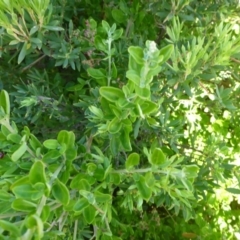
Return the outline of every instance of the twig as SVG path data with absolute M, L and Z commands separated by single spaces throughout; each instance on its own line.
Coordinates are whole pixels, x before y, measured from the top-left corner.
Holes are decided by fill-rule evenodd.
M 40 61 L 45 57 L 48 55 L 43 55 L 36 60 L 21 70 L 21 74 L 22 73 L 27 70 Z

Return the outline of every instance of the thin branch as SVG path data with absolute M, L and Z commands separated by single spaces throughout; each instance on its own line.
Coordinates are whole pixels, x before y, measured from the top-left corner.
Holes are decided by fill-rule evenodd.
M 22 69 L 21 72 L 22 73 L 27 70 L 40 61 L 45 57 L 48 55 L 43 55 L 36 60 L 27 66 Z

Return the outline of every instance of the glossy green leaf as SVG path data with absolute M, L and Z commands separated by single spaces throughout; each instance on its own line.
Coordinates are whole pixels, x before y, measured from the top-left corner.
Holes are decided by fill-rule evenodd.
M 112 15 L 112 16 L 117 23 L 122 23 L 126 21 L 126 14 L 120 10 L 118 9 L 113 9 L 111 13 Z
M 66 205 L 69 203 L 70 199 L 69 191 L 68 189 L 60 180 L 56 179 L 52 188 L 52 193 L 55 199 L 61 203 L 61 204 Z
M 2 134 L 6 137 L 10 134 L 11 134 L 11 132 L 6 126 L 2 125 L 1 126 L 1 130 Z
M 18 134 L 11 133 L 11 135 L 10 133 L 7 137 L 7 141 L 8 140 L 14 143 L 19 144 L 21 141 L 22 137 Z
M 135 71 L 133 70 L 128 70 L 126 73 L 126 77 L 131 81 L 138 86 L 140 85 L 140 78 L 139 74 Z
M 25 184 L 29 184 L 30 183 L 29 180 L 29 176 L 28 175 L 23 177 L 22 177 L 18 179 L 11 185 L 11 189 L 12 189 L 17 186 L 19 186 Z
M 145 178 L 143 176 L 139 176 L 139 180 L 136 183 L 136 185 L 142 198 L 147 201 L 151 198 L 152 192 L 152 190 L 146 185 Z
M 104 20 L 102 20 L 102 25 L 105 31 L 108 32 L 110 29 L 110 27 L 108 23 Z
M 19 227 L 16 226 L 16 224 L 12 223 L 9 222 L 4 220 L 0 220 L 0 228 L 5 230 L 5 231 L 9 232 L 10 235 L 16 237 L 20 237 L 20 231 Z
M 58 135 L 57 140 L 61 145 L 65 144 L 67 147 L 68 148 L 74 148 L 75 140 L 75 134 L 71 131 L 67 131 L 63 130 L 61 131 L 60 131 Z
M 69 161 L 73 161 L 77 156 L 77 152 L 76 148 L 68 148 L 65 152 L 66 160 Z
M 106 194 L 99 191 L 95 191 L 94 194 L 95 198 L 97 203 L 104 203 L 108 202 L 112 200 L 112 196 L 110 194 Z
M 94 42 L 95 46 L 98 50 L 105 51 L 106 51 L 107 47 L 107 45 L 106 45 L 101 37 L 102 36 L 96 35 L 95 38 Z M 89 73 L 90 77 L 91 75 L 90 74 L 92 73 Z
M 96 214 L 96 209 L 91 205 L 87 206 L 87 207 L 83 209 L 83 214 L 84 218 L 88 224 L 92 224 L 94 222 Z
M 121 133 L 121 136 L 120 134 L 119 139 L 122 145 L 124 150 L 126 151 L 130 151 L 132 150 L 131 143 L 129 135 L 129 132 L 128 131 L 124 129 Z
M 116 173 L 111 173 L 110 176 L 110 182 L 111 182 L 116 185 L 119 185 L 121 181 L 121 179 L 120 174 Z
M 79 182 L 82 180 L 86 180 L 88 183 L 89 184 L 91 185 L 95 183 L 95 179 L 91 176 L 90 176 L 86 174 L 80 173 L 75 176 L 74 177 L 71 182 L 70 185 L 70 186 L 72 189 L 76 189 L 80 190 L 80 187 Z
M 48 219 L 50 215 L 51 211 L 50 206 L 49 205 L 45 205 L 42 210 L 41 215 L 42 216 L 40 216 L 43 222 L 46 222 Z
M 0 105 L 3 109 L 4 111 L 8 116 L 10 113 L 10 104 L 9 95 L 7 91 L 3 90 L 1 90 L 0 97 Z
M 117 135 L 113 135 L 110 140 L 110 148 L 113 155 L 114 156 L 118 154 L 120 149 L 120 145 L 121 143 L 119 137 Z
M 44 192 L 44 189 L 40 190 L 39 188 L 35 188 L 31 185 L 26 183 L 26 184 L 16 186 L 12 188 L 13 193 L 14 193 L 17 198 L 20 198 L 28 200 L 35 200 L 39 199 L 43 196 Z
M 29 142 L 31 147 L 35 150 L 38 148 L 41 148 L 42 146 L 41 142 L 32 134 L 30 134 L 30 137 Z
M 117 117 L 115 118 L 110 122 L 108 126 L 108 130 L 111 134 L 115 134 L 117 133 L 121 130 L 122 126 L 122 124 Z
M 164 58 L 160 59 L 162 63 L 167 61 L 170 57 L 173 52 L 174 48 L 175 47 L 171 44 L 172 45 L 168 45 L 161 49 L 160 48 L 159 57 L 164 56 L 162 57 Z
M 46 26 L 42 26 L 43 28 L 48 30 L 55 31 L 64 31 L 64 28 L 56 26 L 48 26 L 44 25 Z
M 26 142 L 23 142 L 17 150 L 13 153 L 11 157 L 12 161 L 16 162 L 17 161 L 21 158 L 26 151 L 27 150 L 27 146 Z
M 23 199 L 18 198 L 20 199 L 18 199 L 14 200 L 12 204 L 12 208 L 17 211 L 30 213 L 36 211 L 37 207 L 37 204 Z
M 0 191 L 0 201 L 11 201 L 9 200 L 13 199 L 14 196 L 6 191 L 2 189 Z
M 161 165 L 165 163 L 166 161 L 166 157 L 165 155 L 160 148 L 155 148 L 151 154 L 150 161 L 151 164 L 154 165 Z
M 189 166 L 184 166 L 183 169 L 183 171 L 187 178 L 196 178 L 198 175 L 199 167 L 196 165 L 187 165 Z
M 128 48 L 128 51 L 130 54 L 138 64 L 144 64 L 144 62 L 143 57 L 144 57 L 143 53 L 143 49 L 139 47 L 132 46 Z
M 25 42 L 22 47 L 22 48 L 18 57 L 18 64 L 20 64 L 24 59 L 27 53 L 27 50 L 28 44 L 29 43 Z
M 123 98 L 124 98 L 124 93 L 120 89 L 112 87 L 101 87 L 99 90 L 100 95 L 106 99 L 111 102 L 116 102 L 118 99 Z
M 140 157 L 138 153 L 131 153 L 128 157 L 125 163 L 125 165 L 126 169 L 130 169 L 138 165 L 140 160 Z
M 28 218 L 26 220 L 26 226 L 29 228 L 34 228 L 35 232 L 34 230 L 35 233 L 38 237 L 40 239 L 43 237 L 44 233 L 43 221 L 42 220 L 37 214 L 35 214 L 28 216 Z
M 118 39 L 122 36 L 123 32 L 123 29 L 118 29 L 116 30 L 115 30 L 112 36 L 113 40 L 117 40 Z
M 30 183 L 34 185 L 35 184 L 39 182 L 44 183 L 44 185 L 47 181 L 45 171 L 45 167 L 42 161 L 35 161 L 31 168 L 29 173 L 29 177 Z
M 52 163 L 56 161 L 61 157 L 61 153 L 57 150 L 52 150 L 48 151 L 43 157 L 42 160 L 43 162 L 48 164 Z
M 79 191 L 80 195 L 81 195 L 85 198 L 87 199 L 90 204 L 95 204 L 96 202 L 95 198 L 93 193 L 85 190 L 81 190 Z
M 59 146 L 59 144 L 57 140 L 55 139 L 47 139 L 49 140 L 45 140 L 43 143 L 44 147 L 46 147 L 48 149 L 57 149 Z
M 106 74 L 105 70 L 101 69 L 88 68 L 87 71 L 90 76 L 95 79 L 101 79 L 106 78 Z
M 157 104 L 156 104 L 153 102 L 145 100 L 144 103 L 141 104 L 141 107 L 143 114 L 149 114 L 154 112 L 158 110 L 158 108 Z
M 85 198 L 81 198 L 79 199 L 78 199 L 73 208 L 74 211 L 77 212 L 82 212 L 85 208 L 89 206 L 89 203 L 87 199 Z
M 144 177 L 145 179 L 146 184 L 149 188 L 154 187 L 155 183 L 155 178 L 152 172 L 147 172 Z
M 91 189 L 91 187 L 89 183 L 86 179 L 81 179 L 78 183 L 78 188 L 76 189 L 90 191 Z

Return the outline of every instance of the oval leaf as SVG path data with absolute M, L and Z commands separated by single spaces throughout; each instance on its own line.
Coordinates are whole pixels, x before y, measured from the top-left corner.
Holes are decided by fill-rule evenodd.
M 11 157 L 12 161 L 16 162 L 17 160 L 21 158 L 24 153 L 25 153 L 27 149 L 27 145 L 24 141 L 19 148 L 13 153 Z
M 166 162 L 166 158 L 164 154 L 160 148 L 156 148 L 153 150 L 153 154 L 152 152 L 150 159 L 150 163 L 153 165 L 161 165 L 165 163 Z
M 33 185 L 39 182 L 46 183 L 47 180 L 46 179 L 45 169 L 44 165 L 42 161 L 36 161 L 32 166 L 29 173 L 29 179 L 32 185 L 33 183 Z
M 138 153 L 131 153 L 128 157 L 125 163 L 125 167 L 128 169 L 130 169 L 139 164 L 140 157 Z
M 108 101 L 112 102 L 116 102 L 118 99 L 123 98 L 124 98 L 124 93 L 120 89 L 112 87 L 101 87 L 99 91 L 101 96 L 108 100 Z
M 52 188 L 52 193 L 55 199 L 64 205 L 67 205 L 69 203 L 70 199 L 70 197 L 68 189 L 62 182 L 57 179 L 56 179 L 55 183 Z

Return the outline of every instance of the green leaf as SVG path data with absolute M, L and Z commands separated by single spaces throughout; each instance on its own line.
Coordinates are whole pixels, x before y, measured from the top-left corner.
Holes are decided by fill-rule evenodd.
M 18 64 L 20 64 L 24 59 L 27 53 L 27 47 L 28 43 L 26 42 L 25 42 L 22 47 L 22 48 L 18 57 Z
M 102 25 L 106 32 L 108 32 L 110 29 L 110 25 L 104 20 L 102 20 Z
M 52 193 L 55 199 L 61 203 L 61 204 L 66 205 L 69 203 L 70 199 L 70 197 L 68 189 L 62 182 L 57 179 L 56 179 L 52 188 Z
M 119 153 L 120 147 L 121 142 L 120 141 L 119 137 L 117 135 L 113 135 L 110 140 L 110 148 L 113 155 L 114 156 L 115 156 Z
M 17 198 L 21 198 L 27 200 L 36 200 L 40 199 L 43 195 L 44 193 L 44 189 L 41 190 L 38 188 L 31 187 L 33 186 L 29 184 L 22 184 L 24 185 L 19 185 L 12 188 L 13 193 L 14 193 Z
M 117 40 L 118 39 L 122 36 L 123 30 L 124 29 L 119 29 L 115 31 L 114 32 L 112 36 L 113 40 Z
M 134 70 L 128 70 L 126 73 L 126 77 L 131 81 L 138 86 L 140 85 L 140 77 L 138 73 Z
M 183 167 L 183 171 L 187 178 L 196 178 L 198 175 L 199 167 L 196 165 L 188 165 Z
M 240 194 L 240 189 L 234 188 L 226 188 L 226 192 L 227 191 L 233 194 Z
M 95 183 L 95 179 L 91 176 L 90 176 L 86 174 L 80 173 L 75 176 L 74 177 L 71 182 L 70 185 L 70 186 L 72 189 L 76 189 L 80 190 L 80 189 L 81 185 L 80 187 L 79 182 L 82 180 L 86 180 L 88 183 L 89 184 L 91 185 Z
M 50 216 L 51 210 L 50 206 L 49 205 L 45 205 L 42 210 L 41 215 L 42 216 L 40 216 L 43 222 L 46 222 L 47 221 L 49 216 Z
M 27 150 L 27 146 L 26 142 L 23 142 L 17 150 L 13 153 L 11 157 L 12 161 L 16 162 L 17 161 L 19 160 L 26 151 Z
M 139 64 L 144 64 L 144 60 L 142 59 L 144 58 L 143 49 L 139 47 L 133 46 L 132 46 L 128 48 L 128 51 L 135 61 Z
M 82 190 L 90 191 L 91 189 L 91 187 L 89 183 L 86 179 L 82 179 L 78 182 L 78 186 L 77 189 Z
M 139 178 L 139 179 L 140 180 L 136 181 L 136 185 L 142 198 L 147 201 L 151 198 L 152 192 L 152 191 L 146 184 L 145 179 L 144 177 L 140 175 Z
M 10 235 L 16 237 L 20 237 L 20 230 L 18 226 L 15 226 L 17 225 L 4 220 L 0 220 L 0 228 L 6 230 L 4 231 L 8 231 Z
M 13 199 L 14 196 L 6 191 L 1 189 L 0 192 L 0 200 L 3 201 L 11 201 L 9 200 Z
M 61 156 L 61 153 L 57 150 L 51 150 L 49 151 L 43 156 L 42 161 L 45 163 L 49 164 L 54 162 L 58 160 L 57 159 Z
M 35 161 L 31 168 L 29 173 L 29 177 L 30 183 L 34 185 L 35 184 L 39 182 L 41 182 L 45 184 L 47 180 L 46 177 L 45 171 L 45 167 L 42 161 Z
M 87 199 L 85 198 L 81 198 L 79 199 L 78 199 L 73 208 L 74 211 L 77 212 L 82 212 L 85 208 L 89 206 L 89 203 Z
M 141 104 L 141 108 L 143 113 L 144 114 L 146 115 L 154 112 L 158 110 L 158 105 L 156 103 L 149 101 L 145 100 L 144 103 Z
M 63 130 L 59 132 L 57 139 L 60 144 L 63 145 L 65 144 L 67 147 L 68 148 L 74 148 L 75 140 L 75 134 L 71 131 L 69 131 Z
M 98 83 L 102 86 L 105 86 L 107 83 L 106 71 L 104 69 L 100 69 L 88 68 L 87 71 L 90 76 L 95 79 L 96 79 L 97 83 Z
M 112 87 L 101 87 L 99 90 L 100 95 L 106 99 L 111 102 L 116 102 L 118 99 L 123 98 L 124 98 L 124 93 L 120 89 Z
M 107 50 L 107 45 L 106 45 L 101 37 L 102 36 L 96 35 L 95 38 L 94 42 L 95 46 L 98 50 L 105 51 Z M 89 74 L 91 77 L 90 73 Z
M 12 204 L 12 208 L 17 211 L 25 212 L 30 213 L 36 211 L 37 207 L 37 204 L 34 203 L 23 199 L 18 199 L 14 200 Z
M 118 9 L 113 9 L 111 13 L 112 15 L 112 16 L 117 23 L 121 23 L 126 22 L 126 17 L 127 17 L 125 13 Z
M 81 195 L 85 198 L 87 199 L 90 204 L 95 204 L 96 202 L 95 198 L 93 193 L 85 190 L 81 190 L 79 191 L 80 195 Z
M 26 220 L 26 225 L 27 227 L 33 229 L 34 227 L 34 232 L 37 233 L 38 239 L 42 239 L 42 238 L 44 234 L 43 229 L 44 229 L 43 225 L 43 221 L 42 220 L 37 214 L 32 214 L 34 215 L 30 215 Z
M 53 31 L 64 31 L 64 28 L 56 26 L 42 26 L 43 29 L 45 29 Z
M 83 209 L 83 214 L 84 218 L 88 224 L 92 224 L 94 221 L 96 214 L 96 209 L 91 205 L 87 206 L 87 207 Z
M 59 144 L 57 140 L 55 139 L 47 139 L 49 140 L 45 140 L 43 143 L 44 147 L 46 147 L 48 149 L 57 149 L 59 146 Z
M 121 130 L 122 126 L 122 124 L 116 116 L 109 124 L 108 126 L 108 130 L 111 134 L 115 134 L 119 132 Z
M 6 137 L 10 134 L 12 133 L 10 131 L 6 126 L 2 125 L 1 126 L 1 130 L 2 134 Z
M 167 61 L 170 57 L 174 49 L 174 47 L 171 43 L 171 45 L 168 45 L 161 49 L 160 48 L 159 55 L 159 59 L 162 55 L 163 56 L 163 60 L 161 57 L 160 61 L 161 59 L 161 63 L 163 63 Z
M 153 165 L 161 165 L 165 163 L 166 162 L 166 158 L 165 155 L 160 148 L 155 148 L 152 153 L 150 159 L 150 163 Z
M 22 137 L 18 134 L 11 133 L 7 136 L 7 140 L 8 140 L 14 143 L 19 144 L 21 141 Z
M 10 113 L 10 104 L 9 95 L 7 91 L 3 90 L 2 90 L 0 94 L 0 105 L 3 109 L 6 114 L 9 115 Z
M 108 202 L 112 200 L 112 196 L 110 194 L 106 194 L 98 191 L 95 191 L 94 194 L 95 198 L 97 203 L 104 203 Z
M 133 168 L 133 167 L 138 165 L 140 160 L 140 157 L 138 153 L 131 153 L 128 157 L 125 163 L 125 165 L 126 169 L 130 169 Z
M 125 151 L 130 151 L 132 150 L 131 143 L 129 135 L 129 133 L 125 128 L 121 133 L 121 135 L 119 137 L 121 143 Z
M 35 150 L 37 150 L 37 149 L 42 147 L 42 145 L 40 141 L 32 134 L 30 134 L 30 137 L 29 142 L 31 147 Z
M 156 180 L 155 182 L 155 178 L 152 172 L 147 172 L 144 177 L 145 179 L 146 184 L 149 188 L 154 187 Z
M 77 156 L 77 150 L 74 148 L 68 148 L 65 152 L 65 156 L 67 161 L 73 161 Z

